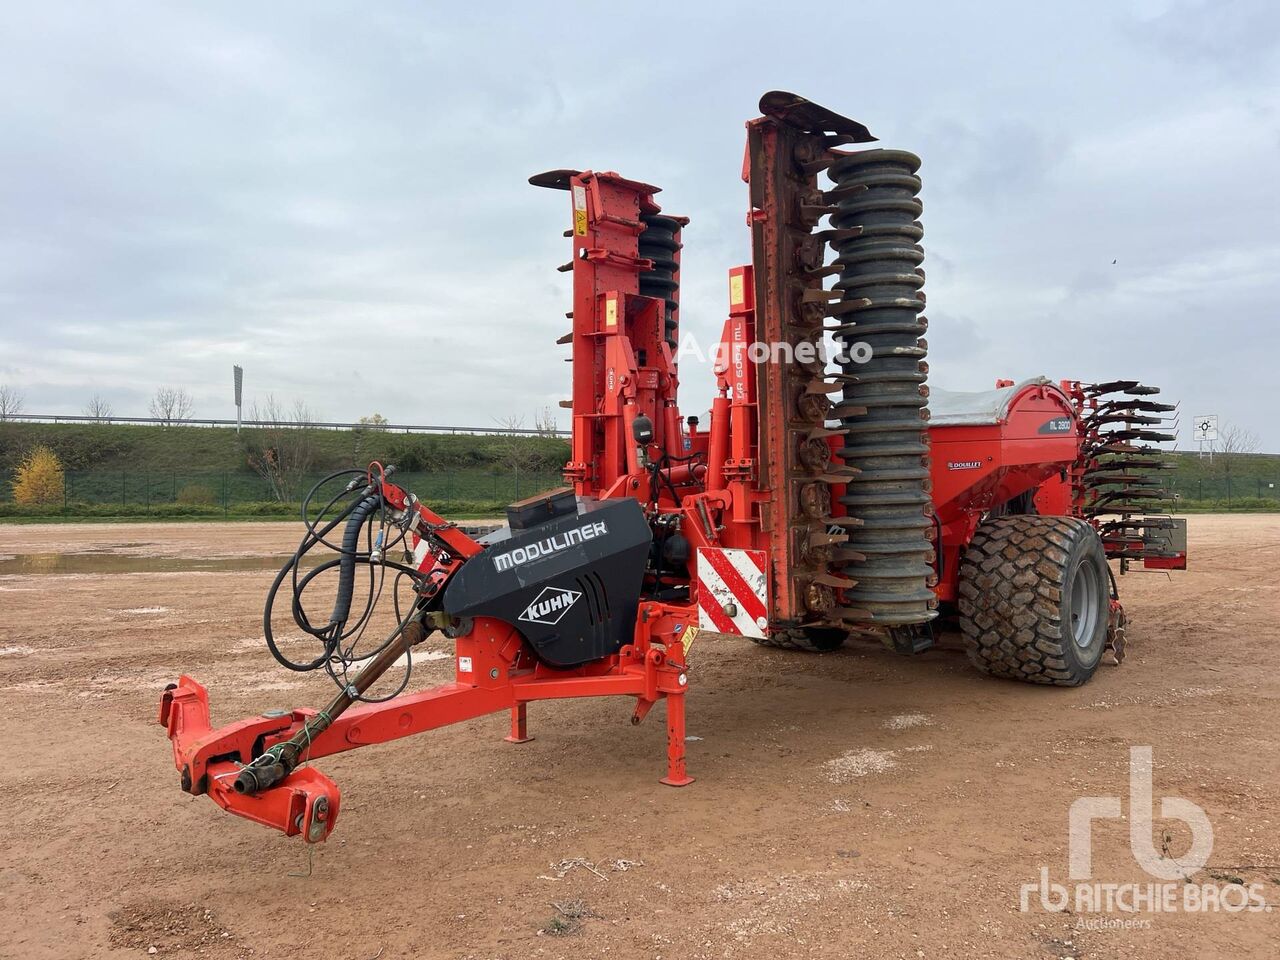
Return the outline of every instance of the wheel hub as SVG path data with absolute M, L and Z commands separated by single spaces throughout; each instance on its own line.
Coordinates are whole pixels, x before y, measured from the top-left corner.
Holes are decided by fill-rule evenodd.
M 1078 648 L 1087 649 L 1090 645 L 1096 631 L 1100 615 L 1101 582 L 1096 567 L 1086 558 L 1078 562 L 1073 579 L 1069 606 L 1071 618 L 1071 627 L 1072 639 Z

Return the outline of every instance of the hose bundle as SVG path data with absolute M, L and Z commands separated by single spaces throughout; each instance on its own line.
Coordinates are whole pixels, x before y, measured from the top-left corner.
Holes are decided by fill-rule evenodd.
M 355 663 L 373 658 L 398 641 L 409 622 L 418 615 L 426 601 L 417 596 L 406 615 L 400 615 L 399 590 L 401 579 L 408 577 L 416 588 L 422 577 L 415 567 L 387 559 L 390 550 L 405 543 L 407 530 L 391 521 L 390 509 L 381 492 L 381 483 L 393 470 L 374 463 L 368 472 L 354 469 L 333 473 L 316 483 L 302 500 L 302 518 L 306 531 L 293 554 L 276 575 L 265 600 L 263 622 L 265 640 L 274 659 L 289 670 L 305 672 L 323 668 L 340 689 L 350 689 L 349 670 Z M 287 581 L 289 585 L 290 607 L 294 625 L 321 644 L 318 654 L 312 659 L 293 660 L 282 651 L 272 628 L 272 617 L 278 595 Z M 396 573 L 391 589 L 398 625 L 375 649 L 356 652 L 382 596 L 388 568 Z M 337 568 L 337 595 L 329 615 L 323 622 L 313 619 L 304 606 L 304 593 L 324 574 Z M 323 486 L 342 478 L 352 479 L 311 518 L 311 504 Z M 368 570 L 368 595 L 357 616 L 351 615 L 359 568 Z M 406 651 L 408 666 L 401 684 L 392 694 L 378 698 L 355 697 L 363 702 L 382 702 L 400 694 L 407 686 L 412 667 L 411 654 Z M 337 555 L 304 569 L 304 559 L 319 547 Z M 339 525 L 343 526 L 340 544 L 326 539 Z M 345 496 L 355 494 L 334 516 L 328 516 Z M 361 478 L 369 481 L 357 493 Z

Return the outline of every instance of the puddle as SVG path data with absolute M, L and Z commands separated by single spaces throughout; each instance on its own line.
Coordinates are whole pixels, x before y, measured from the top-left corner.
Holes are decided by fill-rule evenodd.
M 0 575 L 43 575 L 124 574 L 133 573 L 278 571 L 289 558 L 289 554 L 209 557 L 183 556 L 161 556 L 117 553 L 118 549 L 136 549 L 153 545 L 145 542 L 113 543 L 107 548 L 70 553 L 52 552 L 17 554 L 0 554 Z M 481 521 L 458 525 L 469 536 L 478 537 L 493 531 L 498 523 Z M 304 559 L 303 566 L 310 566 L 332 558 L 336 555 L 318 547 Z
M 83 552 L 79 553 L 35 553 L 0 557 L 0 575 L 117 574 L 163 572 L 209 572 L 276 571 L 287 561 L 288 556 L 193 557 L 189 556 L 170 557 L 125 555 L 114 553 Z

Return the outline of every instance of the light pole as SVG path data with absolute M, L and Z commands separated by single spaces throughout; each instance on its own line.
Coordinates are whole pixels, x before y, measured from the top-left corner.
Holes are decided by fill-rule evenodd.
M 234 398 L 237 411 L 237 435 L 241 432 L 242 415 L 242 396 L 243 368 L 239 365 L 233 365 L 234 389 Z

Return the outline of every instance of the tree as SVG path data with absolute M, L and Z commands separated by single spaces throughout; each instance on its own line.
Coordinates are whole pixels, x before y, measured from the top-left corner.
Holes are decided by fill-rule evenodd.
M 84 414 L 98 422 L 110 422 L 114 412 L 111 404 L 99 394 L 95 393 L 88 403 L 84 407 Z
M 12 486 L 14 501 L 23 505 L 44 505 L 61 501 L 64 496 L 64 473 L 62 465 L 56 454 L 46 445 L 38 445 L 24 458 L 17 468 Z
M 190 418 L 194 404 L 189 393 L 184 388 L 163 386 L 158 388 L 149 405 L 150 414 L 165 426 L 171 426 Z
M 370 431 L 384 431 L 389 423 L 388 419 L 379 413 L 360 417 L 357 425 L 352 433 L 353 451 L 352 461 L 354 466 L 361 468 L 365 466 L 364 457 L 365 441 Z
M 549 406 L 545 406 L 535 414 L 535 430 L 538 436 L 549 438 L 556 437 L 558 433 L 558 424 L 555 410 Z
M 495 419 L 503 431 L 495 436 L 495 448 L 500 460 L 513 474 L 516 497 L 520 496 L 520 479 L 522 471 L 531 470 L 542 462 L 542 453 L 533 437 L 523 432 L 524 418 L 520 416 L 509 416 Z
M 256 402 L 250 409 L 249 420 L 265 422 L 263 426 L 245 429 L 240 440 L 248 463 L 266 482 L 274 498 L 280 503 L 296 503 L 301 497 L 301 485 L 312 466 L 314 456 L 311 433 L 314 417 L 304 401 L 296 401 L 289 412 L 269 393 L 261 407 Z
M 1218 431 L 1218 438 L 1213 446 L 1216 459 L 1228 486 L 1228 496 L 1230 496 L 1230 484 L 1234 472 L 1244 458 L 1257 453 L 1260 447 L 1260 441 L 1258 435 L 1252 431 L 1235 424 L 1228 424 Z
M 25 405 L 25 395 L 16 388 L 6 385 L 0 385 L 0 421 L 5 421 L 22 411 Z

